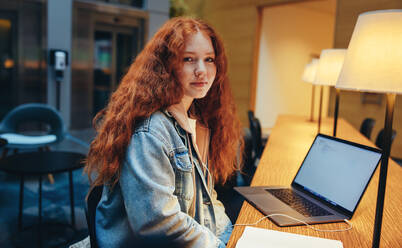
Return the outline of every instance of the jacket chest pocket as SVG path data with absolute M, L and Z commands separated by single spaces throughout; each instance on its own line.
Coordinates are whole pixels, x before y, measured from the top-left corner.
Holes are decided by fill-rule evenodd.
M 193 170 L 193 167 L 189 157 L 188 150 L 184 148 L 179 150 L 175 151 L 174 155 L 175 171 L 175 189 L 174 194 L 178 197 L 181 207 L 185 209 L 182 210 L 188 209 L 193 200 L 194 194 Z

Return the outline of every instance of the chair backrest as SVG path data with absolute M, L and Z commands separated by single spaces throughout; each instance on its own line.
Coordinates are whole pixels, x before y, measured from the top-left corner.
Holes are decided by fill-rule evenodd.
M 50 127 L 48 134 L 54 134 L 57 138 L 57 142 L 63 140 L 65 135 L 65 128 L 63 120 L 61 116 L 57 110 L 50 106 L 46 104 L 38 103 L 29 103 L 18 106 L 7 113 L 0 124 L 0 133 L 19 133 L 19 127 L 25 123 L 29 123 L 31 122 L 44 124 Z
M 369 140 L 371 137 L 371 133 L 376 121 L 374 121 L 376 120 L 371 118 L 367 118 L 365 119 L 364 119 L 360 127 L 360 133 L 361 133 L 367 137 Z
M 384 146 L 384 129 L 381 129 L 377 136 L 375 143 L 377 147 L 381 148 L 382 150 Z M 396 131 L 394 130 L 392 130 L 391 141 L 391 146 L 396 136 Z
M 255 164 L 255 159 L 253 159 L 252 148 L 253 150 L 252 137 L 251 132 L 249 128 L 243 128 L 243 136 L 244 142 L 243 155 L 243 159 L 242 176 L 244 181 L 249 185 L 254 174 L 256 169 Z
M 252 141 L 253 153 L 253 158 L 260 158 L 263 148 L 262 141 L 262 137 L 261 126 L 259 121 L 258 118 L 255 117 L 253 111 L 248 111 L 248 116 L 251 134 L 252 136 Z
M 92 188 L 91 189 L 88 195 L 86 203 L 86 208 L 85 210 L 88 228 L 90 239 L 91 248 L 97 248 L 98 246 L 96 236 L 95 224 L 96 210 L 98 204 L 101 198 L 103 190 L 103 185 L 99 185 Z

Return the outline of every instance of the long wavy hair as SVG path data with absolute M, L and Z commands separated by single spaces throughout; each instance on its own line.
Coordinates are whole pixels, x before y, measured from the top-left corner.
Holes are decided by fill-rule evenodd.
M 177 17 L 166 22 L 147 44 L 143 50 L 137 57 L 122 80 L 117 90 L 113 93 L 107 106 L 95 116 L 93 123 L 97 133 L 96 138 L 92 141 L 86 163 L 86 171 L 93 186 L 104 184 L 114 185 L 119 181 L 120 170 L 125 158 L 126 152 L 136 124 L 156 111 L 165 109 L 169 106 L 180 102 L 183 96 L 183 90 L 175 72 L 182 62 L 181 57 L 185 47 L 185 43 L 189 36 L 201 31 L 211 39 L 215 53 L 215 60 L 217 71 L 215 79 L 207 95 L 201 99 L 194 99 L 189 111 L 211 130 L 210 148 L 208 157 L 211 172 L 216 182 L 224 183 L 234 171 L 238 160 L 237 151 L 243 145 L 240 136 L 240 123 L 237 117 L 227 75 L 227 60 L 222 42 L 212 27 L 201 20 L 183 17 Z M 94 181 L 91 175 L 96 175 Z

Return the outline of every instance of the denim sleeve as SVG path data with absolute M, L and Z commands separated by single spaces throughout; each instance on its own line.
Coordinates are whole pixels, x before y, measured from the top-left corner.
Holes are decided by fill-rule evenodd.
M 153 134 L 149 132 L 139 132 L 134 134 L 133 138 L 127 150 L 126 160 L 122 169 L 120 177 L 120 183 L 125 206 L 127 213 L 130 226 L 138 239 L 151 246 L 157 246 L 162 243 L 164 247 L 170 246 L 189 247 L 224 247 L 224 245 L 209 229 L 201 225 L 191 217 L 185 213 L 181 212 L 178 200 L 174 194 L 175 186 L 175 176 L 173 167 L 169 158 L 172 155 L 167 143 L 161 137 L 157 137 Z

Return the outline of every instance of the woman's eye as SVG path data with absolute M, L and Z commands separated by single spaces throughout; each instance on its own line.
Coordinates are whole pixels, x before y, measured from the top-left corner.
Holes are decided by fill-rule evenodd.
M 189 57 L 186 57 L 182 60 L 185 62 L 193 62 L 194 61 L 193 58 Z
M 215 62 L 215 59 L 211 57 L 207 58 L 206 57 L 206 62 L 210 62 L 211 63 Z

